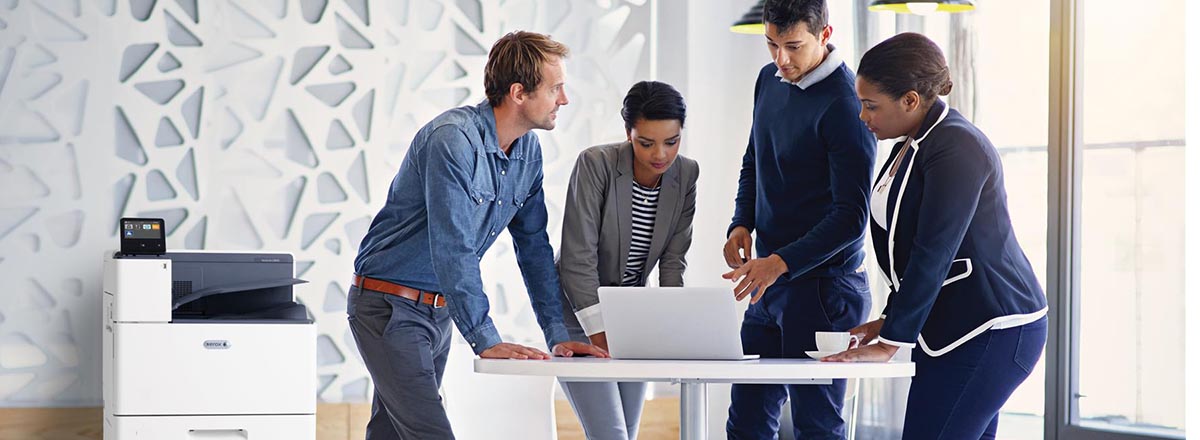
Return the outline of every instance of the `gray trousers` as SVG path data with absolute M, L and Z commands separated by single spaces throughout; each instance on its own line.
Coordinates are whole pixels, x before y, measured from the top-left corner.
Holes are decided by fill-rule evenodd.
M 563 390 L 582 425 L 587 440 L 631 440 L 636 439 L 645 398 L 646 382 L 566 382 L 559 380 Z M 564 322 L 573 341 L 591 343 L 574 314 L 568 301 L 564 296 L 561 300 L 564 306 Z
M 451 336 L 451 320 L 447 309 L 434 307 L 396 296 L 352 286 L 349 291 L 347 309 L 349 326 L 375 387 L 370 418 L 366 430 L 366 440 L 437 440 L 454 438 L 439 392 L 440 385 L 450 350 Z

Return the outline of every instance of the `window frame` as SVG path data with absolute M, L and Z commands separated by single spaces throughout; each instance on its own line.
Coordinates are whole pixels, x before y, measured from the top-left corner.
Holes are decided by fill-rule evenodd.
M 1045 440 L 1149 440 L 1186 438 L 1175 431 L 1123 427 L 1082 420 L 1079 413 L 1079 357 L 1081 261 L 1081 223 L 1083 135 L 1083 114 L 1085 110 L 1083 99 L 1083 0 L 1051 0 L 1049 92 L 1047 251 L 1047 297 L 1050 312 L 1046 356 Z

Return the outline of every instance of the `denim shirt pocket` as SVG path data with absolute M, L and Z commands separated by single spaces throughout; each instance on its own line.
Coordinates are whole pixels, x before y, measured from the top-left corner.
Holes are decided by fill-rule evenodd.
M 467 191 L 471 201 L 474 206 L 467 208 L 463 214 L 472 218 L 471 222 L 475 227 L 480 228 L 481 236 L 477 235 L 469 238 L 476 241 L 473 244 L 476 254 L 480 254 L 488 244 L 489 240 L 487 232 L 490 227 L 488 219 L 488 214 L 492 204 L 494 204 L 497 199 L 495 192 L 489 189 L 481 189 L 472 187 Z
M 485 166 L 477 166 L 468 189 L 468 194 L 477 206 L 484 206 L 488 202 L 494 202 L 496 199 L 496 192 L 491 177 L 491 173 L 487 170 Z M 478 157 L 478 161 L 482 162 L 486 160 L 482 157 Z
M 488 203 L 497 201 L 495 192 L 489 189 L 482 189 L 474 187 L 468 191 L 468 193 L 473 202 L 478 206 L 486 206 Z
M 481 151 L 476 153 L 475 158 L 475 162 L 471 176 L 471 181 L 468 188 L 468 193 L 477 206 L 483 206 L 487 202 L 495 202 L 496 198 L 496 190 L 490 163 L 486 153 Z
M 520 182 L 514 190 L 513 197 L 512 206 L 519 211 L 531 196 L 529 192 L 529 184 Z

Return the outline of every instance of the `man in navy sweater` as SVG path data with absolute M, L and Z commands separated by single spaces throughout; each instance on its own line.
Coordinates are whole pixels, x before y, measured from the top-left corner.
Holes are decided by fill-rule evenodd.
M 832 33 L 824 0 L 767 0 L 763 12 L 767 43 L 774 61 L 759 72 L 755 88 L 753 125 L 740 176 L 735 211 L 723 254 L 732 271 L 723 275 L 737 284 L 733 291 L 739 300 L 753 295 L 740 332 L 745 352 L 767 358 L 806 358 L 806 351 L 816 351 L 815 331 L 846 331 L 864 322 L 870 310 L 870 292 L 863 264 L 863 243 L 868 215 L 868 198 L 876 145 L 873 137 L 858 117 L 861 108 L 854 89 L 854 75 L 841 60 L 841 55 L 828 41 Z M 841 416 L 846 380 L 836 380 L 830 385 L 734 385 L 727 429 L 729 439 L 770 439 L 777 435 L 782 404 L 789 396 L 796 439 L 844 439 L 846 425 Z M 751 256 L 751 231 L 758 232 L 754 242 L 757 258 Z

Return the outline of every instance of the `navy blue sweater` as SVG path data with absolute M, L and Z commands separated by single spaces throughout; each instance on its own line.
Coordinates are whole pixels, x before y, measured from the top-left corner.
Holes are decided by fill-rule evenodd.
M 844 64 L 826 78 L 805 89 L 779 81 L 774 64 L 768 64 L 761 70 L 756 82 L 752 130 L 741 171 L 734 215 L 730 230 L 740 225 L 757 232 L 755 247 L 759 258 L 777 253 L 789 267 L 781 282 L 811 277 L 844 275 L 860 268 L 864 258 L 863 243 L 869 210 L 868 201 L 876 149 L 876 140 L 859 119 L 860 105 L 854 89 L 854 75 Z

